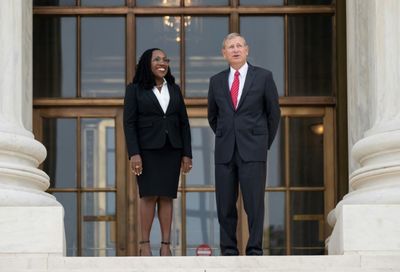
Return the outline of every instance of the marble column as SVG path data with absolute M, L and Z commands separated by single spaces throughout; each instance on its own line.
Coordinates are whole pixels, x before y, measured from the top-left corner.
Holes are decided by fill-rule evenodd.
M 54 243 L 63 242 L 63 209 L 53 196 L 44 192 L 49 186 L 49 176 L 37 167 L 46 158 L 46 149 L 41 143 L 35 140 L 31 131 L 32 127 L 32 0 L 0 0 L 0 7 L 0 242 L 0 253 L 14 252 L 13 253 L 27 252 L 32 253 L 54 251 Z M 50 231 L 49 237 L 45 237 L 47 228 L 57 227 L 54 231 Z M 43 240 L 40 250 L 32 243 Z M 61 236 L 61 240 L 53 237 L 54 232 Z M 57 252 L 61 252 L 58 244 Z
M 333 211 L 329 214 L 328 221 L 334 228 L 331 236 L 328 240 L 328 254 L 400 254 L 400 112 L 399 108 L 400 102 L 400 0 L 348 0 L 346 4 L 347 14 L 347 49 L 348 93 L 349 149 L 351 150 L 349 192 Z

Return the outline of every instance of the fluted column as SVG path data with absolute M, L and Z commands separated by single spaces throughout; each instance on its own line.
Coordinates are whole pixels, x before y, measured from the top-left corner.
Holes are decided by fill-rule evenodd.
M 31 132 L 32 126 L 32 0 L 0 0 L 0 7 L 0 242 L 0 254 L 45 254 L 43 253 L 62 254 L 64 250 L 63 208 L 52 195 L 44 192 L 49 186 L 49 176 L 37 167 L 46 158 L 46 149 L 41 143 L 35 140 Z
M 328 242 L 328 249 L 330 254 L 362 253 L 400 253 L 400 222 L 398 214 L 400 214 L 400 113 L 399 109 L 400 101 L 400 0 L 347 0 L 347 45 L 349 150 L 351 150 L 349 192 L 330 214 L 328 219 L 334 230 Z

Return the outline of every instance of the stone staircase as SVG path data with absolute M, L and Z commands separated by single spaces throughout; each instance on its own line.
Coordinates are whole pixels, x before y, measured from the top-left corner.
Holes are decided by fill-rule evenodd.
M 7 272 L 124 272 L 265 272 L 269 271 L 284 272 L 306 271 L 331 272 L 389 272 L 400 271 L 400 255 L 390 255 L 378 256 L 374 255 L 312 256 L 274 256 L 248 257 L 244 256 L 228 257 L 63 257 L 51 255 L 5 254 L 0 256 L 0 272 Z

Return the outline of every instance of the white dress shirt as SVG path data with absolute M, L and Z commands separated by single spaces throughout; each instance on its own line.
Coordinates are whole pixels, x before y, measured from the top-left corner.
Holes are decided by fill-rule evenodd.
M 152 90 L 156 97 L 164 113 L 166 113 L 170 99 L 169 91 L 168 89 L 167 82 L 164 77 L 164 81 L 161 89 L 160 92 L 156 86 L 153 87 L 153 90 Z
M 239 89 L 238 94 L 237 103 L 239 106 L 239 103 L 242 93 L 248 69 L 248 65 L 247 62 L 238 70 L 240 74 L 239 77 Z M 236 70 L 234 68 L 230 67 L 229 82 L 229 87 L 230 91 L 233 83 L 234 77 L 234 75 Z

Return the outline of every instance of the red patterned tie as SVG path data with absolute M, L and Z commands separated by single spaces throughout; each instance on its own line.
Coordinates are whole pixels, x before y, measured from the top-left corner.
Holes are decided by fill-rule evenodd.
M 240 74 L 237 70 L 234 75 L 234 79 L 231 88 L 231 97 L 233 105 L 236 111 L 237 107 L 237 103 L 239 88 L 239 76 Z

